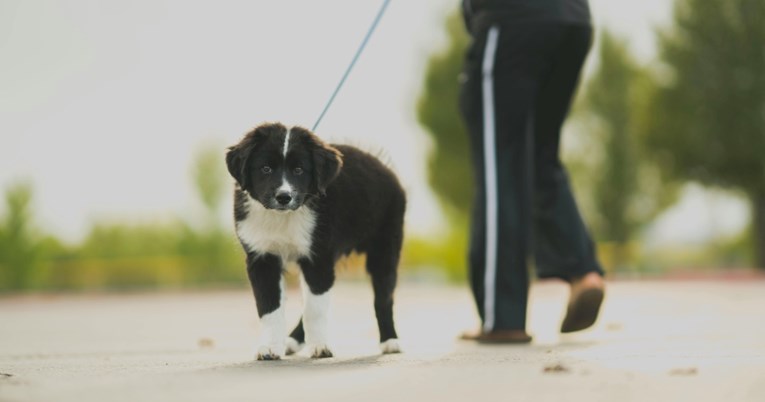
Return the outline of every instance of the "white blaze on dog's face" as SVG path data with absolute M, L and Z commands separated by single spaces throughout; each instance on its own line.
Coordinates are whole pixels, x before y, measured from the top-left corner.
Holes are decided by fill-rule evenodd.
M 294 210 L 303 205 L 306 195 L 310 193 L 311 178 L 313 174 L 313 164 L 308 150 L 303 147 L 296 146 L 290 149 L 290 140 L 294 139 L 289 128 L 272 132 L 249 156 L 248 167 L 250 171 L 250 181 L 245 184 L 245 189 L 251 197 L 262 203 L 266 208 L 278 210 Z
M 321 194 L 326 190 L 326 186 L 338 173 L 342 164 L 339 152 L 325 144 L 309 131 L 299 127 L 288 128 L 280 124 L 265 124 L 252 131 L 238 144 L 230 149 L 227 155 L 227 163 L 230 173 L 237 181 L 242 189 L 268 209 L 288 211 L 300 208 L 309 196 Z

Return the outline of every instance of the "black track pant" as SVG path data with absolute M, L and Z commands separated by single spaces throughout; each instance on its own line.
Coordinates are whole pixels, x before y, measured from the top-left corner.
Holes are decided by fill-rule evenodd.
M 554 277 L 566 280 L 592 271 L 603 273 L 595 256 L 593 243 L 579 213 L 569 185 L 566 172 L 559 159 L 560 132 L 578 82 L 581 68 L 590 47 L 592 32 L 591 26 L 552 22 L 497 23 L 475 32 L 466 60 L 460 96 L 460 107 L 468 128 L 471 141 L 476 187 L 470 239 L 470 277 L 472 288 L 485 331 L 504 329 L 525 329 L 529 278 L 528 267 L 529 257 L 533 255 L 538 276 L 544 278 Z

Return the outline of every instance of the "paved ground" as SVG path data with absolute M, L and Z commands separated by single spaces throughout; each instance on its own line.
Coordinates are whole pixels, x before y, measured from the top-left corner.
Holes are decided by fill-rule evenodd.
M 454 340 L 460 331 L 477 326 L 468 293 L 462 288 L 402 285 L 398 293 L 397 316 L 405 354 L 380 357 L 376 352 L 376 332 L 371 311 L 371 293 L 365 284 L 343 284 L 335 290 L 333 322 L 336 358 L 317 361 L 300 356 L 279 362 L 252 362 L 252 341 L 258 328 L 249 291 L 123 295 L 5 297 L 0 299 L 0 401 L 316 401 L 446 401 L 485 400 L 572 401 L 765 401 L 765 281 L 729 282 L 621 282 L 609 284 L 604 312 L 596 328 L 582 334 L 559 336 L 557 332 L 567 295 L 565 286 L 552 282 L 533 286 L 530 329 L 537 338 L 530 346 L 479 346 Z M 296 319 L 300 296 L 291 293 L 289 312 Z

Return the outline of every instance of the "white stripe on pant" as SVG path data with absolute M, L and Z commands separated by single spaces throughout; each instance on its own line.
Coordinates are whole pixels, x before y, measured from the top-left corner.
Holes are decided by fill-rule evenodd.
M 493 25 L 488 32 L 484 54 L 482 68 L 483 116 L 483 141 L 485 181 L 486 217 L 486 237 L 484 291 L 484 331 L 489 332 L 493 330 L 495 319 L 495 305 L 497 245 L 498 203 L 495 136 L 496 138 L 493 72 L 499 32 L 499 28 Z

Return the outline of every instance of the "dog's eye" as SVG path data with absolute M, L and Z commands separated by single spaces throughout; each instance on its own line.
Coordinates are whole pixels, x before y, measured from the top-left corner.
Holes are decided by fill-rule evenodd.
M 267 166 L 263 166 L 261 169 L 261 172 L 264 174 L 268 174 L 272 173 L 272 171 L 271 167 Z
M 296 175 L 301 175 L 303 173 L 303 169 L 299 167 L 297 167 L 293 169 L 293 173 Z

